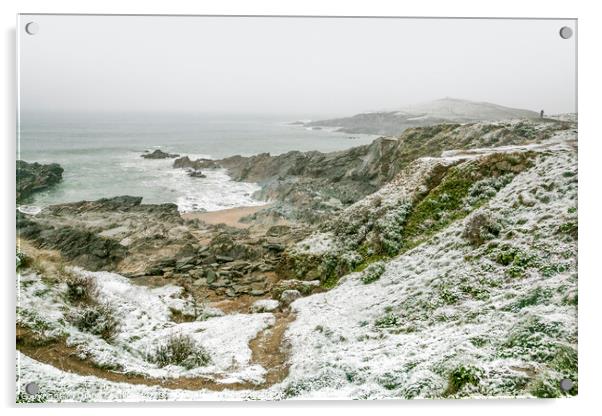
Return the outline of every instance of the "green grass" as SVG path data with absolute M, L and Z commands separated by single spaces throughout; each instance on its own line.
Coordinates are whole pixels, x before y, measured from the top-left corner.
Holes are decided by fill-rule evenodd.
M 571 220 L 564 223 L 559 226 L 557 231 L 558 233 L 567 235 L 576 240 L 578 237 L 578 224 L 576 218 L 575 220 Z
M 401 324 L 401 320 L 399 316 L 395 314 L 389 312 L 384 315 L 376 320 L 374 325 L 378 328 L 393 328 L 398 326 Z
M 505 309 L 513 312 L 517 312 L 524 308 L 536 305 L 545 304 L 549 301 L 552 296 L 552 290 L 546 289 L 540 287 L 536 287 L 536 288 L 532 290 L 526 295 L 519 298 L 507 307 Z
M 464 365 L 459 365 L 450 372 L 448 378 L 448 385 L 446 390 L 444 391 L 443 396 L 446 397 L 452 395 L 456 395 L 463 388 L 468 385 L 472 385 L 476 386 L 479 384 L 482 371 L 476 368 L 476 367 Z
M 411 205 L 407 202 L 401 202 L 395 206 L 384 208 L 381 200 L 375 204 L 375 210 L 358 210 L 348 218 L 342 217 L 326 227 L 324 231 L 333 232 L 342 248 L 333 250 L 319 258 L 290 257 L 290 269 L 297 278 L 320 278 L 321 286 L 327 289 L 336 286 L 340 277 L 352 271 L 363 272 L 373 263 L 393 257 L 408 251 L 427 240 L 453 222 L 461 219 L 493 197 L 497 192 L 511 181 L 514 175 L 531 166 L 534 154 L 529 152 L 513 154 L 494 154 L 475 161 L 466 162 L 449 168 L 442 168 L 428 180 L 428 189 Z M 417 134 L 429 136 L 439 131 L 446 131 L 450 126 L 438 126 L 433 130 L 418 130 L 409 136 L 419 141 Z M 518 261 L 508 273 L 517 277 L 523 274 L 525 266 L 521 266 Z M 508 262 L 514 261 L 515 254 Z
M 533 254 L 524 251 L 507 243 L 506 243 L 494 248 L 491 252 L 494 261 L 499 264 L 506 267 L 505 274 L 512 278 L 520 278 L 525 277 L 527 269 L 540 266 L 540 263 L 537 257 Z
M 197 344 L 191 336 L 182 334 L 174 334 L 168 338 L 166 342 L 155 347 L 153 352 L 149 357 L 149 361 L 156 363 L 160 367 L 164 367 L 168 365 L 178 365 L 188 369 L 209 365 L 211 358 L 208 353 L 201 345 Z
M 361 280 L 364 284 L 368 284 L 378 280 L 385 271 L 385 266 L 384 262 L 380 261 L 380 262 L 373 263 L 366 268 L 362 274 Z

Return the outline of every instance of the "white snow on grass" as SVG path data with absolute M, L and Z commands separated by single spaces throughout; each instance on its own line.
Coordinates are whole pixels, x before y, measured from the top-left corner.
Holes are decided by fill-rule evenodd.
M 268 400 L 275 395 L 269 390 L 260 391 L 248 390 L 233 390 L 213 391 L 205 389 L 199 390 L 168 389 L 160 386 L 112 382 L 92 376 L 85 376 L 63 371 L 52 366 L 37 361 L 17 351 L 18 374 L 17 389 L 18 400 L 25 401 L 42 400 L 52 402 L 137 402 L 160 401 L 221 401 L 244 400 Z M 23 391 L 28 382 L 34 382 L 40 387 L 40 394 L 32 397 Z
M 317 255 L 325 253 L 333 249 L 336 245 L 334 236 L 332 233 L 328 233 L 316 232 L 304 240 L 296 244 L 295 249 L 296 252 L 311 255 Z
M 262 382 L 265 369 L 259 365 L 251 364 L 251 351 L 248 344 L 258 333 L 274 323 L 274 315 L 267 313 L 251 314 L 236 314 L 213 317 L 205 320 L 183 323 L 172 322 L 171 310 L 181 311 L 190 308 L 188 300 L 180 298 L 183 288 L 171 285 L 150 289 L 146 287 L 133 285 L 128 279 L 115 273 L 101 272 L 89 272 L 73 268 L 73 272 L 93 279 L 98 289 L 98 302 L 108 304 L 119 324 L 116 335 L 109 342 L 96 335 L 78 330 L 65 317 L 72 313 L 65 301 L 65 284 L 53 287 L 46 284 L 36 275 L 23 276 L 20 293 L 21 301 L 18 316 L 29 327 L 36 326 L 35 319 L 41 322 L 37 326 L 49 327 L 54 333 L 67 335 L 67 346 L 76 347 L 80 358 L 91 360 L 99 366 L 114 369 L 119 372 L 158 377 L 180 377 L 209 376 L 219 382 L 228 383 L 249 381 L 258 383 Z M 151 362 L 154 349 L 173 335 L 190 336 L 209 353 L 211 360 L 208 365 L 189 369 L 174 365 L 169 365 L 162 368 Z
M 292 348 L 289 384 L 284 390 L 286 397 L 329 397 L 334 393 L 337 398 L 387 398 L 440 397 L 447 387 L 449 374 L 461 365 L 474 367 L 480 379 L 478 385 L 468 384 L 461 393 L 473 396 L 513 396 L 513 383 L 521 386 L 529 372 L 544 371 L 544 366 L 528 356 L 522 357 L 504 344 L 515 329 L 535 322 L 559 328 L 557 338 L 549 341 L 574 346 L 569 340 L 576 339 L 576 308 L 562 301 L 568 292 L 576 289 L 576 244 L 561 243 L 550 231 L 568 217 L 567 210 L 575 206 L 576 185 L 566 173 L 576 171 L 575 154 L 563 153 L 555 157 L 549 157 L 537 167 L 519 175 L 482 209 L 504 215 L 510 220 L 506 227 L 517 234 L 511 241 L 515 247 L 541 255 L 543 263 L 558 267 L 553 276 L 545 276 L 541 270 L 527 269 L 523 278 L 507 278 L 503 267 L 483 255 L 471 263 L 464 259 L 472 250 L 462 238 L 463 221 L 457 222 L 428 242 L 390 261 L 380 279 L 372 284 L 362 284 L 359 273 L 347 275 L 333 290 L 297 300 L 291 305 L 297 316 L 286 334 Z M 519 193 L 534 190 L 541 201 L 537 207 L 513 206 Z M 532 297 L 538 288 L 548 297 L 545 301 L 521 302 Z M 538 228 L 542 230 L 534 244 L 531 236 Z M 550 182 L 555 182 L 556 189 L 545 194 Z M 483 292 L 471 295 L 471 290 Z
M 540 154 L 534 167 L 521 173 L 478 210 L 501 223 L 501 235 L 475 248 L 461 235 L 471 216 L 457 221 L 421 245 L 386 262 L 381 278 L 365 285 L 359 272 L 344 276 L 332 290 L 295 300 L 291 305 L 296 317 L 284 335 L 290 348 L 288 377 L 281 383 L 262 390 L 188 391 L 119 383 L 64 372 L 21 355 L 18 386 L 36 380 L 50 400 L 101 401 L 303 399 L 366 399 L 452 397 L 531 396 L 530 390 L 538 381 L 555 380 L 562 375 L 548 365 L 557 348 L 576 349 L 577 297 L 576 241 L 559 231 L 577 219 L 576 153 L 563 145 Z M 178 324 L 171 321 L 171 310 L 189 311 L 191 306 L 176 285 L 153 289 L 133 285 L 124 277 L 110 273 L 77 271 L 96 279 L 102 300 L 111 304 L 122 325 L 116 338 L 111 343 L 77 330 L 65 321 L 66 309 L 62 291 L 41 281 L 36 275 L 24 276 L 21 283 L 21 308 L 40 312 L 20 315 L 24 322 L 37 325 L 47 331 L 66 331 L 71 345 L 78 345 L 83 354 L 97 362 L 121 366 L 122 370 L 158 377 L 208 375 L 223 383 L 238 381 L 261 382 L 266 370 L 252 363 L 248 342 L 275 321 L 271 313 L 237 314 Z M 173 334 L 187 334 L 209 351 L 212 361 L 208 366 L 189 370 L 176 366 L 160 368 L 144 359 L 149 348 Z M 410 198 L 436 163 L 453 163 L 446 158 L 431 158 L 418 160 L 412 167 L 422 171 L 399 178 L 376 193 L 390 205 Z M 303 242 L 299 249 L 318 254 L 332 249 L 333 235 L 316 234 Z M 459 373 L 467 381 L 455 389 L 450 389 L 453 373 Z M 499 257 L 511 253 L 517 261 L 506 265 L 500 263 Z M 372 195 L 356 206 L 371 203 Z

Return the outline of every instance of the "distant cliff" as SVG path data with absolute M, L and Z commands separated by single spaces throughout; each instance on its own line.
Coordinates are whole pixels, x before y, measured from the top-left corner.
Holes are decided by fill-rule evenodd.
M 459 123 L 519 119 L 534 119 L 539 117 L 538 113 L 528 110 L 507 107 L 485 102 L 479 102 L 450 98 L 445 98 L 404 108 L 397 111 L 361 113 L 350 117 L 322 120 L 304 123 L 305 127 L 336 127 L 340 131 L 353 134 L 367 134 L 398 135 L 408 128 L 428 126 L 443 123 Z

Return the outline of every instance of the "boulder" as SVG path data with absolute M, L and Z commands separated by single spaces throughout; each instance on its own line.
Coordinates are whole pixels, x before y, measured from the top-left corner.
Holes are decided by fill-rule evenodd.
M 271 299 L 261 299 L 256 301 L 251 305 L 250 310 L 251 313 L 256 313 L 271 312 L 275 310 L 279 307 L 279 301 Z
M 301 298 L 302 297 L 301 293 L 297 290 L 286 290 L 284 291 L 283 291 L 280 297 L 280 299 L 284 304 L 288 305 L 297 299 Z
M 188 172 L 188 176 L 195 178 L 206 178 L 206 176 L 207 175 L 203 174 L 201 170 L 192 170 Z
M 288 279 L 286 280 L 282 280 L 277 283 L 272 290 L 272 292 L 275 297 L 279 297 L 286 291 L 292 290 L 297 291 L 304 295 L 308 295 L 312 293 L 316 289 L 320 287 L 320 280 L 305 281 L 294 279 Z

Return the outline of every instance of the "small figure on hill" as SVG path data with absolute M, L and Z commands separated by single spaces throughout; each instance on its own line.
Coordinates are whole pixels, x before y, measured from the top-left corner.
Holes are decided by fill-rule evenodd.
M 540 112 L 540 118 L 542 118 L 543 120 L 544 116 L 544 111 L 543 108 Z

